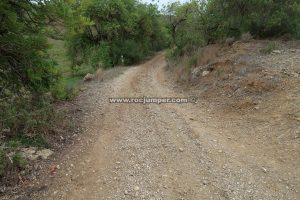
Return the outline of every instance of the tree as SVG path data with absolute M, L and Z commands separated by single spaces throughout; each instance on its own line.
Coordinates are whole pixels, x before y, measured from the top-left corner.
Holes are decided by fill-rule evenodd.
M 164 26 L 160 20 L 160 15 L 156 6 L 143 4 L 136 0 L 92 0 L 87 3 L 79 5 L 81 11 L 80 15 L 89 20 L 91 23 L 86 23 L 82 32 L 74 32 L 69 39 L 70 54 L 71 54 L 75 64 L 79 65 L 83 63 L 86 63 L 95 67 L 110 67 L 121 63 L 121 57 L 123 57 L 126 64 L 131 64 L 138 61 L 153 51 L 159 50 L 167 45 L 166 39 L 167 37 L 167 32 Z M 102 49 L 99 51 L 94 51 L 94 49 Z M 109 55 L 109 57 L 103 57 L 103 55 Z
M 169 4 L 165 9 L 164 14 L 168 17 L 169 27 L 172 36 L 172 40 L 174 45 L 179 48 L 183 48 L 187 44 L 199 45 L 202 41 L 202 40 L 197 33 L 201 34 L 200 33 L 201 30 L 198 21 L 201 16 L 202 18 L 203 11 L 199 11 L 202 9 L 203 2 L 198 1 L 194 0 L 187 3 L 181 4 L 177 2 Z
M 42 103 L 41 99 L 46 92 L 50 91 L 51 87 L 58 81 L 59 75 L 52 60 L 48 57 L 47 50 L 48 46 L 46 38 L 43 33 L 43 28 L 46 23 L 48 8 L 44 1 L 12 0 L 4 0 L 0 2 L 0 92 L 0 119 L 0 131 L 6 127 L 10 127 L 17 131 L 26 127 L 26 121 L 23 117 L 30 114 Z

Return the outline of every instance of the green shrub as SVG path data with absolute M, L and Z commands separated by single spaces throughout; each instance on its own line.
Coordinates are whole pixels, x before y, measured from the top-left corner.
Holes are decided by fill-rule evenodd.
M 11 138 L 10 138 L 5 142 L 7 147 L 17 148 L 18 147 L 29 147 L 31 146 L 41 148 L 47 148 L 48 146 L 48 144 L 44 137 L 40 136 L 42 135 L 28 136 L 23 134 L 19 134 L 19 135 L 14 136 Z
M 259 0 L 239 1 L 233 1 L 221 2 L 221 0 L 210 0 L 211 4 L 210 11 L 215 15 L 220 15 L 224 17 L 217 22 L 221 23 L 221 27 L 226 27 L 224 31 L 227 31 L 227 36 L 237 36 L 244 32 L 249 32 L 256 37 L 264 38 L 271 37 L 277 37 L 289 33 L 294 35 L 294 28 L 298 22 L 300 15 L 300 2 L 295 0 L 287 1 L 263 1 Z
M 56 99 L 63 100 L 70 100 L 74 98 L 77 94 L 78 93 L 77 88 L 78 82 L 83 78 L 81 77 L 72 77 L 70 78 L 64 78 L 69 81 L 63 81 L 63 80 L 54 86 L 51 91 L 52 96 Z M 79 78 L 79 80 L 77 79 Z
M 17 153 L 13 155 L 12 160 L 14 165 L 20 169 L 24 169 L 26 167 L 27 163 L 26 159 L 24 159 L 20 153 Z
M 43 31 L 46 36 L 51 38 L 54 39 L 58 40 L 62 40 L 64 39 L 64 35 L 61 30 L 60 30 L 57 28 L 51 26 L 47 26 L 49 27 L 46 27 Z
M 44 30 L 47 11 L 47 4 L 36 4 L 29 1 L 13 1 L 5 0 L 0 2 L 0 13 L 1 17 L 0 32 L 1 32 L 0 43 L 1 48 L 0 55 L 0 83 L 1 87 L 0 92 L 0 132 L 4 129 L 10 130 L 8 135 L 13 135 L 19 133 L 30 133 L 34 134 L 38 132 L 45 132 L 48 127 L 47 125 L 51 108 L 50 103 L 47 99 L 46 95 L 51 89 L 60 80 L 59 72 L 54 62 L 49 56 L 47 51 L 49 47 Z
M 6 156 L 4 151 L 1 149 L 0 150 L 0 178 L 5 174 L 6 170 L 6 165 L 7 167 L 8 161 L 7 156 Z
M 99 45 L 96 45 L 89 47 L 87 51 L 85 56 L 87 59 L 88 60 L 87 63 L 95 69 L 102 68 L 108 68 L 112 67 L 112 62 L 110 54 L 110 47 L 108 43 L 104 42 Z
M 5 92 L 7 97 L 6 101 L 1 102 L 0 107 L 0 130 L 9 130 L 8 133 L 2 131 L 2 135 L 14 135 L 20 133 L 24 134 L 29 133 L 34 135 L 39 134 L 47 133 L 55 121 L 51 118 L 54 112 L 49 100 L 50 100 L 48 95 L 37 96 L 33 95 L 27 89 L 22 89 L 17 95 L 13 93 L 8 90 Z
M 300 2 L 297 0 L 280 1 L 258 0 L 250 0 L 246 1 L 242 0 L 210 0 L 206 1 L 191 1 L 187 3 L 181 4 L 177 2 L 169 4 L 167 7 L 165 15 L 168 16 L 169 29 L 172 34 L 173 41 L 173 45 L 182 48 L 189 46 L 205 45 L 224 40 L 226 38 L 233 37 L 238 38 L 244 33 L 248 32 L 255 38 L 266 38 L 279 37 L 287 34 L 292 36 L 299 37 L 300 35 L 299 27 L 300 11 Z
M 100 0 L 96 1 L 91 1 L 88 3 L 75 6 L 78 16 L 72 16 L 71 19 L 73 26 L 68 27 L 68 44 L 69 54 L 73 62 L 73 66 L 78 65 L 92 66 L 95 70 L 100 67 L 107 68 L 120 64 L 128 65 L 138 62 L 146 56 L 150 55 L 154 51 L 160 50 L 168 45 L 169 34 L 163 22 L 160 17 L 160 14 L 156 6 L 144 4 L 135 0 Z M 92 23 L 83 23 L 82 17 L 88 18 Z
M 269 42 L 265 47 L 260 50 L 260 52 L 264 54 L 268 54 L 273 53 L 271 52 L 277 48 L 277 46 L 275 42 Z
M 176 62 L 182 55 L 183 57 L 184 51 L 184 50 L 178 47 L 175 47 L 167 51 L 166 57 L 167 59 L 168 60 L 172 62 Z
M 189 67 L 196 67 L 197 65 L 198 60 L 198 56 L 195 52 L 194 55 L 193 55 L 189 58 L 188 63 Z
M 295 27 L 295 38 L 300 39 L 300 22 L 298 22 Z
M 133 40 L 127 40 L 123 41 L 118 41 L 112 44 L 112 53 L 114 57 L 114 62 L 117 66 L 117 64 L 122 64 L 128 65 L 133 64 L 141 60 L 145 56 L 147 49 L 147 44 L 143 44 L 146 46 L 142 47 L 144 46 Z M 122 62 L 122 55 L 123 57 L 123 64 Z

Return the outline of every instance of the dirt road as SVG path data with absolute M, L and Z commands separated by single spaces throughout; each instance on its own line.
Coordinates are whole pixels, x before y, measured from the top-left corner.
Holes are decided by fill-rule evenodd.
M 254 124 L 246 127 L 245 119 L 225 118 L 221 119 L 218 113 L 211 112 L 211 108 L 199 99 L 198 104 L 109 104 L 108 97 L 187 97 L 186 92 L 178 93 L 165 76 L 164 68 L 166 64 L 163 52 L 142 65 L 129 68 L 121 75 L 111 80 L 95 84 L 86 96 L 93 108 L 91 112 L 86 114 L 84 122 L 85 130 L 82 136 L 86 135 L 90 138 L 80 139 L 88 141 L 65 155 L 69 160 L 60 165 L 57 175 L 42 196 L 36 198 L 51 199 L 103 199 L 107 200 L 128 199 L 165 199 L 169 200 L 182 199 L 192 200 L 221 199 L 271 199 L 300 199 L 299 188 L 299 158 L 294 150 L 288 152 L 266 140 L 261 140 L 251 134 L 255 129 L 265 131 L 263 123 L 259 128 Z

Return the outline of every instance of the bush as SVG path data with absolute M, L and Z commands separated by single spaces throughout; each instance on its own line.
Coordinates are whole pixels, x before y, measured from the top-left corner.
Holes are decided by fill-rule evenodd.
M 47 51 L 48 47 L 47 39 L 43 33 L 45 14 L 45 10 L 46 4 L 34 4 L 29 1 L 11 1 L 5 0 L 0 3 L 1 22 L 0 27 L 1 36 L 0 39 L 0 83 L 1 87 L 0 92 L 0 133 L 6 135 L 13 135 L 19 133 L 30 133 L 35 134 L 48 127 L 44 125 L 49 122 L 49 114 L 51 107 L 46 95 L 59 80 L 59 74 L 54 62 L 49 57 Z M 9 130 L 4 132 L 3 130 Z
M 168 60 L 172 60 L 176 61 L 178 59 L 182 56 L 183 56 L 184 52 L 183 49 L 182 49 L 178 47 L 174 47 L 173 49 L 169 50 L 167 54 L 167 58 Z
M 290 0 L 286 1 L 280 0 L 276 1 L 260 0 L 251 0 L 247 1 L 241 0 L 209 0 L 207 1 L 192 1 L 183 4 L 177 3 L 173 3 L 168 6 L 165 13 L 168 17 L 169 29 L 173 37 L 173 45 L 182 48 L 193 45 L 204 45 L 221 41 L 228 37 L 240 38 L 243 33 L 247 33 L 255 38 L 262 38 L 279 37 L 288 34 L 296 37 L 300 37 L 299 23 L 300 13 L 300 2 L 297 0 Z
M 195 53 L 194 55 L 190 57 L 188 63 L 189 67 L 197 67 L 198 58 L 198 54 Z
M 73 61 L 73 66 L 85 64 L 94 68 L 108 68 L 120 64 L 128 65 L 138 62 L 146 56 L 150 55 L 154 51 L 160 50 L 168 45 L 168 32 L 164 26 L 165 26 L 160 17 L 157 7 L 153 5 L 147 5 L 135 0 L 100 0 L 96 1 L 91 1 L 88 3 L 79 5 L 77 11 L 79 16 L 72 16 L 73 26 L 68 27 L 69 32 L 68 37 L 68 46 L 70 56 Z M 86 18 L 92 23 L 82 23 L 82 17 Z
M 298 39 L 300 39 L 300 23 L 299 21 L 295 27 L 295 37 Z
M 260 50 L 260 52 L 264 54 L 268 54 L 272 53 L 272 51 L 276 49 L 277 46 L 275 42 L 269 42 L 265 47 Z
M 25 134 L 34 135 L 45 134 L 51 131 L 53 126 L 55 122 L 52 118 L 54 111 L 50 103 L 49 95 L 38 96 L 32 95 L 29 90 L 24 89 L 18 93 L 18 95 L 9 91 L 6 91 L 7 97 L 8 97 L 6 101 L 1 102 L 0 107 L 0 129 L 1 135 L 7 137 L 11 137 L 18 134 Z
M 112 67 L 112 62 L 110 54 L 110 47 L 108 43 L 104 42 L 99 45 L 90 46 L 86 52 L 85 56 L 87 59 L 88 60 L 87 63 L 95 69 L 102 68 L 108 68 Z
M 52 96 L 56 99 L 63 100 L 70 100 L 74 98 L 77 94 L 77 87 L 76 89 L 77 84 L 76 82 L 71 84 L 66 84 L 68 83 L 62 81 L 56 84 L 56 85 L 52 87 L 51 92 Z
M 300 15 L 300 2 L 296 0 L 282 1 L 263 1 L 259 0 L 241 1 L 232 0 L 228 1 L 214 0 L 210 0 L 209 5 L 208 14 L 212 14 L 221 17 L 215 22 L 221 24 L 217 29 L 221 30 L 223 28 L 222 32 L 226 34 L 227 37 L 236 36 L 240 35 L 244 32 L 249 32 L 256 37 L 263 38 L 272 37 L 276 37 L 281 36 L 288 33 L 295 35 L 296 33 L 294 28 L 298 22 Z
M 15 153 L 12 158 L 13 163 L 16 167 L 20 169 L 24 169 L 26 167 L 27 163 L 26 159 L 24 159 L 20 153 Z
M 128 65 L 138 62 L 145 57 L 145 55 L 149 54 L 147 46 L 147 44 L 142 45 L 133 40 L 127 40 L 123 41 L 118 41 L 112 44 L 112 53 L 114 57 L 114 63 L 115 65 L 119 64 L 123 64 Z M 123 57 L 123 61 L 122 59 Z
M 4 150 L 0 149 L 0 180 L 1 178 L 4 174 L 5 174 L 7 165 L 9 161 L 8 162 L 8 158 L 7 158 L 5 153 Z

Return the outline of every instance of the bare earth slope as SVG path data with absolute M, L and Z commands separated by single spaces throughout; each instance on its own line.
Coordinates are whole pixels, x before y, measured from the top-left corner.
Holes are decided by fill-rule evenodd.
M 280 125 L 273 129 L 273 122 L 265 118 L 261 119 L 253 111 L 250 115 L 240 114 L 222 114 L 223 111 L 214 108 L 210 102 L 200 98 L 197 104 L 145 104 L 109 104 L 108 97 L 185 97 L 191 95 L 201 97 L 197 91 L 179 91 L 166 76 L 164 53 L 160 53 L 152 59 L 141 65 L 129 68 L 122 74 L 116 78 L 92 83 L 84 94 L 84 106 L 92 108 L 84 117 L 83 122 L 84 131 L 75 145 L 65 152 L 63 157 L 52 162 L 59 165 L 59 169 L 50 182 L 45 182 L 47 188 L 37 193 L 27 194 L 27 199 L 98 199 L 108 200 L 127 199 L 165 199 L 169 200 L 182 199 L 192 200 L 211 199 L 271 199 L 300 199 L 300 173 L 299 140 L 297 136 L 300 122 L 296 120 L 289 130 L 281 130 Z M 287 131 L 295 133 L 295 138 L 281 141 L 277 137 L 284 138 Z

